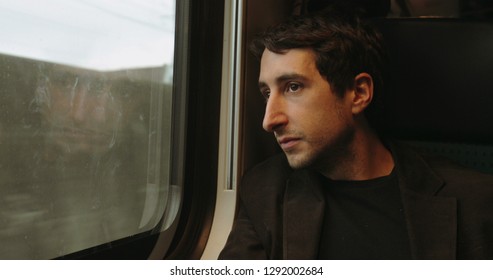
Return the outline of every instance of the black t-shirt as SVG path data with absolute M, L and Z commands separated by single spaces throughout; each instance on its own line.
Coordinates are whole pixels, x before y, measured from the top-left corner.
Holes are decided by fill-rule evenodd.
M 408 233 L 406 226 L 402 203 L 396 176 L 393 172 L 388 176 L 362 181 L 335 181 L 327 179 L 324 189 L 326 204 L 324 223 L 319 252 L 319 259 L 338 259 L 342 260 L 357 259 L 365 260 L 370 259 L 411 259 Z

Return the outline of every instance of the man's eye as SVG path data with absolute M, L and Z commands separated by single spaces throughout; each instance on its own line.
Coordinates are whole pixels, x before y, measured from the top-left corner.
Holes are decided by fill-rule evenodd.
M 291 92 L 296 92 L 300 90 L 301 87 L 302 86 L 296 83 L 290 83 L 288 86 L 288 91 Z
M 270 91 L 268 90 L 264 90 L 266 91 L 262 91 L 262 94 L 266 101 L 267 100 L 268 100 L 270 96 Z

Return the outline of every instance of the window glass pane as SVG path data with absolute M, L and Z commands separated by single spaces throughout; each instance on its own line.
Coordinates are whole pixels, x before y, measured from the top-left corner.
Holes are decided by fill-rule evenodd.
M 0 259 L 42 259 L 58 257 L 153 229 L 161 221 L 161 230 L 175 218 L 176 205 L 172 203 L 172 213 L 167 199 L 177 192 L 169 188 L 169 177 L 172 77 L 173 73 L 175 0 L 18 0 L 14 1 L 0 0 L 0 37 L 0 172 Z M 162 221 L 163 213 L 168 220 Z

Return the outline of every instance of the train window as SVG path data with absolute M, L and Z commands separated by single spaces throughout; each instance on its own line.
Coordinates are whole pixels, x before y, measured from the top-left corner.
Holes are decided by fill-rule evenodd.
M 180 204 L 180 187 L 170 184 L 173 68 L 175 25 L 175 0 L 120 1 L 32 0 L 9 1 L 1 0 L 0 8 L 1 39 L 0 54 L 0 259 L 46 259 L 58 257 L 155 229 L 165 231 L 175 220 Z

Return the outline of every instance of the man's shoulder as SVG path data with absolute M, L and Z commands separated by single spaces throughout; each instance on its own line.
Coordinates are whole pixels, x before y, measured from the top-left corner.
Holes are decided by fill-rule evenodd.
M 432 154 L 424 154 L 417 151 L 407 144 L 399 143 L 393 147 L 399 149 L 400 156 L 404 155 L 404 162 L 412 162 L 413 168 L 427 168 L 443 180 L 444 184 L 442 191 L 449 192 L 456 192 L 460 193 L 467 192 L 480 192 L 493 193 L 493 175 L 485 173 L 463 165 L 451 159 L 445 157 Z M 416 159 L 423 162 L 425 164 L 414 164 L 418 161 Z
M 445 181 L 445 189 L 455 189 L 468 192 L 469 193 L 480 192 L 493 194 L 493 175 L 485 173 L 463 165 L 452 160 L 445 158 L 433 156 L 424 156 L 426 160 L 434 171 Z

